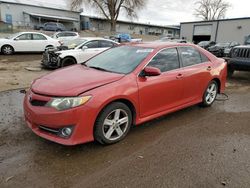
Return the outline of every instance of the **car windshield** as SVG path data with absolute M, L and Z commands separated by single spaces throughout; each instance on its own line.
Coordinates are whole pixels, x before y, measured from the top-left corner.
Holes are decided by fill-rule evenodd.
M 22 33 L 18 32 L 20 33 L 16 33 L 11 35 L 5 38 L 7 39 L 11 39 L 16 37 L 20 35 Z
M 102 53 L 91 59 L 85 63 L 86 66 L 97 69 L 105 71 L 118 73 L 121 74 L 127 74 L 131 72 L 153 51 L 153 49 L 149 48 L 136 47 L 128 46 L 121 46 L 119 47 L 113 48 Z
M 221 47 L 226 47 L 230 45 L 230 43 L 219 43 L 214 46 Z
M 71 41 L 67 41 L 64 43 L 67 47 L 68 46 L 74 45 L 75 47 L 80 45 L 86 42 L 88 40 L 84 39 L 81 39 L 77 38 L 79 39 L 69 40 Z

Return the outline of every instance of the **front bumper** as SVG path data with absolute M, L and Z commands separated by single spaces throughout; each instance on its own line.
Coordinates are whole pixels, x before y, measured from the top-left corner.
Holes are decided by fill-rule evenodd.
M 228 66 L 232 69 L 242 71 L 250 71 L 250 58 L 231 58 L 228 63 Z
M 60 67 L 60 61 L 61 61 L 60 57 L 54 54 L 48 53 L 49 52 L 44 52 L 43 54 L 42 61 L 41 65 L 45 68 L 48 68 L 55 69 Z
M 94 140 L 93 133 L 93 127 L 95 122 L 95 118 L 94 113 L 88 106 L 82 106 L 63 111 L 58 111 L 52 108 L 43 106 L 41 102 L 32 103 L 29 101 L 50 101 L 51 97 L 39 95 L 29 91 L 26 95 L 24 99 L 24 104 L 23 102 L 25 120 L 27 124 L 35 134 L 48 140 L 64 145 L 74 145 L 89 142 Z M 70 137 L 66 138 L 61 137 L 53 131 L 57 131 L 64 127 L 68 127 L 73 126 L 73 131 Z

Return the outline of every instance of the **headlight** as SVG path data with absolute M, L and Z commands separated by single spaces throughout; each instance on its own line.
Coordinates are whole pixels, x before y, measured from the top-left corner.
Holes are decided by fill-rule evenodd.
M 91 99 L 91 96 L 82 96 L 84 97 L 79 97 L 63 98 L 54 98 L 45 105 L 48 107 L 52 107 L 60 111 L 65 110 L 72 108 L 77 107 L 86 103 Z

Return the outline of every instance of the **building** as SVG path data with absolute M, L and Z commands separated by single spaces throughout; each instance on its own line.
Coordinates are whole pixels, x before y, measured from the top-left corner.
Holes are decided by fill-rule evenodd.
M 211 21 L 189 22 L 187 22 L 181 23 L 181 38 L 184 38 L 195 43 L 197 43 L 201 41 L 205 41 L 226 42 L 235 41 L 240 43 L 243 44 L 245 39 L 249 34 L 250 36 L 250 17 L 243 17 L 245 18 L 225 19 Z
M 34 28 L 35 25 L 39 25 L 48 22 L 59 22 L 65 25 L 65 27 L 69 30 L 73 28 L 80 29 L 80 12 L 68 10 L 66 6 L 55 5 L 48 2 L 43 3 L 29 0 L 0 0 L 0 21 L 10 24 L 12 24 L 14 28 Z
M 117 23 L 116 28 L 116 32 L 120 33 L 139 34 L 144 35 L 142 34 L 151 35 L 155 35 L 159 36 L 160 35 L 172 37 L 177 38 L 179 38 L 180 34 L 180 28 L 177 26 L 165 26 L 148 24 L 128 21 L 124 21 L 118 20 Z M 82 15 L 81 18 L 81 26 L 83 30 L 89 30 L 101 32 L 110 32 L 110 23 L 105 19 L 104 18 Z
M 74 11 L 70 10 L 70 1 L 65 1 L 64 5 L 53 4 L 53 1 L 44 2 L 33 0 L 0 0 L 0 22 L 6 23 L 4 25 L 5 28 L 7 24 L 13 26 L 13 28 L 31 29 L 44 23 L 49 22 L 60 22 L 69 30 L 74 28 L 78 30 L 82 29 L 86 30 L 90 30 L 100 32 L 110 32 L 110 23 L 104 18 L 81 15 L 81 11 Z M 140 34 L 153 35 L 158 35 L 167 36 L 175 38 L 179 38 L 180 34 L 180 28 L 177 26 L 167 26 L 155 25 L 143 23 L 139 23 L 128 21 L 124 21 L 118 20 L 116 31 L 119 33 Z

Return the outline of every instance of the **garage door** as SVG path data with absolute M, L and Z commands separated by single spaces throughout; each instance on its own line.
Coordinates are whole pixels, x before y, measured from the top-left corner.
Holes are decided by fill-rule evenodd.
M 195 26 L 194 29 L 194 36 L 202 36 L 207 35 L 211 36 L 212 30 L 212 25 L 198 25 L 200 26 Z

